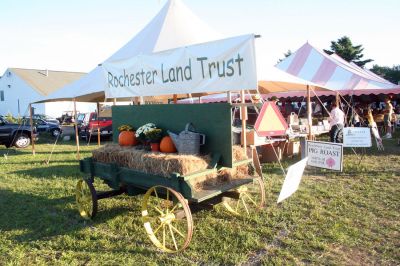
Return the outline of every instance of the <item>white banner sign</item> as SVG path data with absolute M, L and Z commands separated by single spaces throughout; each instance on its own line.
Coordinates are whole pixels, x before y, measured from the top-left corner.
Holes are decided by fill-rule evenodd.
M 307 163 L 308 158 L 307 157 L 292 165 L 288 168 L 288 171 L 285 179 L 280 193 L 278 199 L 277 203 L 279 203 L 289 197 L 294 193 L 296 192 L 298 188 L 305 168 Z
M 313 141 L 307 141 L 306 156 L 308 156 L 308 160 L 307 164 L 311 166 L 315 166 L 316 167 L 329 169 L 333 170 L 342 171 L 343 159 L 343 145 L 340 143 L 336 143 Z
M 346 147 L 371 147 L 372 145 L 370 128 L 366 127 L 345 127 L 343 131 L 343 146 Z
M 107 83 L 106 98 L 115 98 L 141 96 L 151 96 L 171 94 L 195 93 L 252 89 L 257 88 L 257 83 L 254 42 L 254 35 L 247 35 L 179 48 L 147 55 L 140 55 L 123 61 L 107 62 L 102 65 Z

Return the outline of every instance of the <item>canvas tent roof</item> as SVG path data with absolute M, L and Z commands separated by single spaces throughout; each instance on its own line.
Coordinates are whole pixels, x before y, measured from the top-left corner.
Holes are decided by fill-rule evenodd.
M 179 0 L 169 0 L 154 18 L 138 33 L 125 45 L 105 61 L 114 61 L 123 60 L 141 54 L 147 54 L 189 45 L 220 39 L 223 37 L 216 32 L 201 20 L 187 7 Z M 104 102 L 104 92 L 106 84 L 103 72 L 100 66 L 97 67 L 84 76 L 80 79 L 64 87 L 48 96 L 45 101 L 71 100 L 75 97 L 77 101 L 88 101 L 95 102 L 100 100 Z
M 318 85 L 312 82 L 308 81 L 302 79 L 289 74 L 274 67 L 269 67 L 271 68 L 261 70 L 263 78 L 258 82 L 258 87 L 260 94 L 262 94 L 264 98 L 277 94 L 288 95 L 291 93 L 300 93 L 305 96 L 308 87 L 314 91 L 319 92 L 326 92 L 329 90 L 323 86 Z M 220 93 L 219 94 L 209 95 L 200 97 L 203 103 L 214 102 L 222 102 L 227 101 L 227 93 Z M 189 99 L 180 100 L 179 103 L 193 103 L 198 102 L 198 98 L 187 98 Z M 238 98 L 240 96 L 237 94 L 232 94 L 232 99 Z M 258 93 L 255 91 L 251 91 L 251 93 Z
M 397 90 L 400 92 L 400 88 L 394 84 L 382 78 L 377 75 L 354 64 L 349 63 L 335 54 L 329 55 L 307 42 L 294 53 L 276 65 L 276 67 L 290 74 L 339 92 L 342 94 L 371 94 L 390 93 Z
M 80 78 L 85 75 L 85 73 L 77 72 L 58 71 L 50 70 L 29 69 L 15 68 L 9 68 L 8 71 L 12 72 L 19 77 L 31 87 L 37 91 L 40 95 L 46 96 L 57 90 L 59 88 L 79 79 Z
M 325 91 L 329 90 L 324 86 L 300 78 L 292 75 L 271 66 L 270 68 L 262 70 L 262 78 L 259 78 L 259 90 L 261 94 L 265 94 L 279 92 L 283 93 L 293 91 L 306 91 L 308 86 L 316 91 Z

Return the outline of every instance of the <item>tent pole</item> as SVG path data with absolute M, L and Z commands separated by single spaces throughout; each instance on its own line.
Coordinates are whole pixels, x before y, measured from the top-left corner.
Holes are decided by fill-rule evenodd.
M 246 137 L 247 132 L 246 127 L 247 109 L 247 107 L 243 105 L 241 108 L 242 129 L 243 142 L 243 146 L 245 154 L 247 153 L 247 144 Z M 241 99 L 241 101 L 244 105 L 245 101 L 245 95 L 244 90 L 241 90 L 240 93 Z
M 338 92 L 336 92 L 336 97 L 335 98 L 336 104 L 339 108 L 340 107 L 339 102 L 340 104 L 340 96 Z
M 117 99 L 115 98 L 113 98 L 113 105 L 116 105 Z
M 173 103 L 176 104 L 177 104 L 177 94 L 173 94 Z
M 75 136 L 77 147 L 77 157 L 79 161 L 80 158 L 80 151 L 79 138 L 78 133 L 77 116 L 76 104 L 76 100 L 75 98 L 73 99 L 74 105 L 74 122 L 75 132 Z
M 308 126 L 309 130 L 308 139 L 311 140 L 312 138 L 312 118 L 311 101 L 311 94 L 309 85 L 307 85 L 307 114 Z
M 101 103 L 97 102 L 97 134 L 98 146 L 99 148 L 101 144 L 100 137 L 100 131 L 99 120 L 100 108 L 100 104 Z
M 231 91 L 227 91 L 227 101 L 228 103 L 232 103 L 231 95 Z
M 140 96 L 139 99 L 139 103 L 140 105 L 144 105 L 144 100 L 143 96 Z
M 29 104 L 30 116 L 30 121 L 31 133 L 31 137 L 32 153 L 34 157 L 35 155 L 35 142 L 33 127 L 33 119 L 32 104 Z

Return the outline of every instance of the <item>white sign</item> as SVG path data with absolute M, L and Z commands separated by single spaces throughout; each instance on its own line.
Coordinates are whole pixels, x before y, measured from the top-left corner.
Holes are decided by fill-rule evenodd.
M 366 127 L 345 127 L 343 131 L 343 146 L 346 147 L 371 147 L 372 145 L 370 128 Z
M 305 168 L 307 163 L 308 158 L 307 157 L 289 167 L 288 170 L 286 177 L 282 186 L 281 192 L 280 192 L 277 203 L 279 203 L 289 197 L 294 193 L 296 192 L 298 188 Z
M 107 85 L 105 92 L 107 98 L 115 98 L 141 96 L 151 96 L 173 94 L 179 94 L 228 91 L 235 91 L 245 89 L 257 89 L 257 81 L 254 42 L 254 35 L 245 35 L 237 37 L 174 49 L 147 55 L 139 55 L 126 60 L 111 62 L 107 62 L 102 65 Z
M 343 145 L 340 143 L 336 143 L 313 141 L 307 141 L 306 156 L 308 156 L 308 160 L 307 165 L 334 170 L 342 171 L 343 159 Z

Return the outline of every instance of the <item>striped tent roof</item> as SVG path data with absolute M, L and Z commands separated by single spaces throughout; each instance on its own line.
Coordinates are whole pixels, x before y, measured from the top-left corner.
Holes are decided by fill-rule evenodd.
M 342 94 L 374 94 L 400 92 L 400 87 L 388 81 L 368 70 L 360 67 L 353 63 L 350 63 L 335 54 L 329 55 L 321 50 L 316 48 L 307 42 L 294 53 L 275 66 L 288 73 L 298 77 L 312 82 L 333 90 L 338 91 Z

